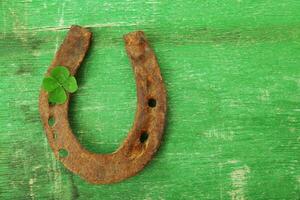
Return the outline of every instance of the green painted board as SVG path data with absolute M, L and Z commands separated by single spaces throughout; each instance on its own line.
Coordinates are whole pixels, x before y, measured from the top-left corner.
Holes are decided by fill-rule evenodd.
M 0 0 L 0 199 L 96 199 L 154 199 L 201 199 L 264 200 L 277 199 L 300 200 L 300 1 L 258 0 L 146 0 L 142 1 L 100 0 L 75 1 L 71 0 Z M 54 157 L 45 137 L 39 117 L 38 106 L 38 96 L 43 75 L 72 23 L 90 28 L 94 35 L 91 48 L 77 76 L 80 88 L 72 97 L 70 108 L 70 121 L 77 138 L 88 150 L 98 153 L 109 153 L 115 151 L 126 136 L 133 122 L 136 104 L 136 94 L 134 78 L 124 47 L 122 35 L 134 30 L 144 30 L 158 58 L 168 93 L 168 122 L 161 148 L 149 165 L 138 175 L 120 183 L 111 185 L 91 185 L 67 170 Z

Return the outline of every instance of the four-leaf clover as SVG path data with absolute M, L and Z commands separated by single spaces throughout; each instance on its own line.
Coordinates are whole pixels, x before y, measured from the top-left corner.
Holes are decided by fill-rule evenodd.
M 70 76 L 70 74 L 69 70 L 65 67 L 61 66 L 58 66 L 51 70 L 50 76 L 44 78 L 43 81 L 42 85 L 44 89 L 48 92 L 48 98 L 49 102 L 58 104 L 62 104 L 67 100 L 67 96 L 66 92 L 72 93 L 76 91 L 78 88 L 76 80 L 74 76 Z

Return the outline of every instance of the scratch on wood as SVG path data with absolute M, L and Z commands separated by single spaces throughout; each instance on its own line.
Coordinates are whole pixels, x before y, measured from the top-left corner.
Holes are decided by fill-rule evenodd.
M 60 27 L 64 25 L 64 14 L 65 2 L 62 2 L 61 10 L 60 15 L 59 23 L 58 26 Z M 59 8 L 58 11 L 59 13 Z
M 59 167 L 57 167 L 57 163 L 53 155 L 52 151 L 50 151 L 46 137 L 44 137 L 44 150 L 46 159 L 51 161 L 51 162 L 47 164 L 47 170 L 48 180 L 54 184 L 53 187 L 53 195 L 57 195 L 61 194 L 62 190 L 62 185 L 61 172 Z M 56 199 L 55 197 L 54 199 Z
M 103 28 L 114 27 L 131 26 L 137 26 L 142 24 L 141 22 L 131 23 L 117 22 L 113 22 L 115 23 L 111 23 L 93 24 L 82 24 L 83 27 L 90 28 Z M 59 26 L 55 27 L 48 26 L 44 27 L 36 27 L 19 30 L 19 32 L 33 32 L 31 31 L 37 32 L 54 31 L 59 31 L 66 30 L 70 29 L 70 26 L 64 26 L 59 24 Z
M 35 195 L 33 189 L 33 185 L 35 182 L 36 181 L 35 178 L 30 178 L 29 181 L 28 186 L 29 184 L 29 188 L 30 194 L 29 194 L 32 200 L 33 199 L 34 200 L 35 199 Z
M 6 21 L 7 21 L 4 7 L 4 3 L 2 2 L 1 6 L 2 4 L 2 12 L 3 26 L 3 30 L 2 32 L 4 39 L 6 35 Z

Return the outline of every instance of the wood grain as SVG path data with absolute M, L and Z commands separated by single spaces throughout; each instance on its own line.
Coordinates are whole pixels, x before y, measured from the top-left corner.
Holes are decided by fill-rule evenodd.
M 0 199 L 256 199 L 300 199 L 300 122 L 300 2 L 296 0 L 285 1 L 231 0 L 208 1 L 204 0 L 176 1 L 162 0 L 130 1 L 83 1 L 1 0 L 0 5 L 0 160 Z M 87 57 L 78 74 L 79 89 L 73 97 L 70 112 L 72 128 L 80 141 L 88 150 L 98 153 L 114 152 L 123 141 L 134 120 L 136 96 L 134 79 L 121 36 L 130 31 L 144 30 L 157 56 L 168 93 L 168 125 L 160 151 L 150 165 L 139 175 L 119 184 L 100 186 L 90 185 L 68 171 L 56 161 L 43 132 L 38 111 L 38 95 L 43 75 L 68 29 L 73 24 L 90 27 L 95 39 Z

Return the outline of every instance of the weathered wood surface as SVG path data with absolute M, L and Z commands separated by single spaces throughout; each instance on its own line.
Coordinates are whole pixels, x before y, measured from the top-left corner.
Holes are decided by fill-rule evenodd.
M 115 1 L 1 0 L 0 5 L 0 193 L 0 199 L 274 199 L 300 199 L 300 6 L 300 2 L 296 0 L 285 1 L 231 0 L 207 1 L 164 1 L 160 0 L 132 1 Z M 54 157 L 43 132 L 38 111 L 38 95 L 43 75 L 71 23 L 89 27 L 94 34 L 92 47 L 78 74 L 80 88 L 72 98 L 70 116 L 73 130 L 81 142 L 88 150 L 100 153 L 114 152 L 124 139 L 133 122 L 136 104 L 135 84 L 130 64 L 125 52 L 122 35 L 134 30 L 144 30 L 157 55 L 168 92 L 168 124 L 162 146 L 152 162 L 138 175 L 118 184 L 110 185 L 90 185 L 66 170 Z

